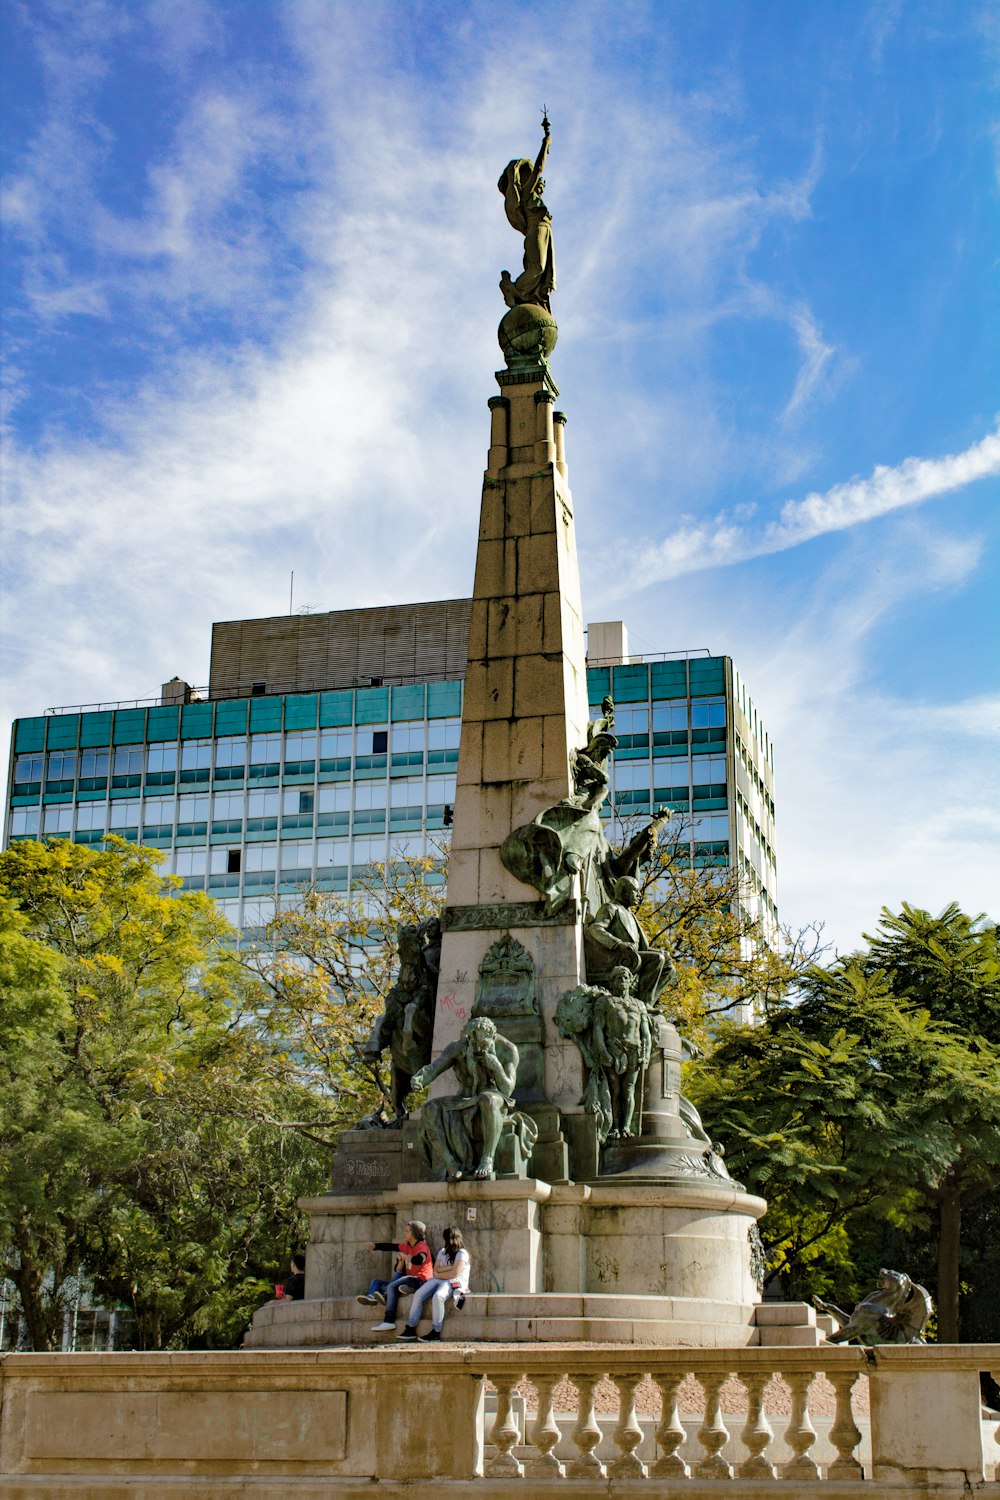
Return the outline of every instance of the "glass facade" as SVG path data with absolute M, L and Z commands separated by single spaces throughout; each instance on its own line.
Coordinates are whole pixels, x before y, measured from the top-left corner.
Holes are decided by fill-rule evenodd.
M 165 869 L 179 875 L 184 889 L 208 890 L 237 925 L 257 926 L 265 904 L 312 881 L 331 891 L 347 891 L 359 868 L 374 860 L 435 852 L 447 838 L 455 792 L 462 694 L 461 680 L 67 714 L 16 720 L 4 841 L 54 836 L 96 845 L 108 832 L 165 850 Z M 606 693 L 614 696 L 619 747 L 613 759 L 612 791 L 605 808 L 613 842 L 663 803 L 680 814 L 673 829 L 677 852 L 697 865 L 740 863 L 763 916 L 776 917 L 772 748 L 755 709 L 728 658 L 696 658 L 589 669 L 587 673 L 593 716 Z

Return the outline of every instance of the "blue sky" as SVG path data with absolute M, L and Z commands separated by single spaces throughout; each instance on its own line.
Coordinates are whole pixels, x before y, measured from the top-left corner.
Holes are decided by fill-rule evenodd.
M 709 648 L 734 656 L 776 741 L 781 912 L 793 924 L 821 918 L 838 946 L 853 945 L 884 902 L 997 908 L 1000 876 L 998 625 L 1000 461 L 997 300 L 1000 20 L 977 0 L 778 0 L 526 5 L 169 0 L 11 0 L 5 20 L 3 611 L 5 717 L 66 703 L 149 696 L 173 673 L 204 683 L 212 620 L 284 611 L 293 568 L 297 604 L 330 609 L 469 592 L 501 303 L 496 281 L 520 254 L 494 184 L 507 160 L 536 150 L 541 103 L 554 121 L 548 180 L 558 264 L 556 377 L 562 389 L 587 618 L 625 618 L 637 649 Z

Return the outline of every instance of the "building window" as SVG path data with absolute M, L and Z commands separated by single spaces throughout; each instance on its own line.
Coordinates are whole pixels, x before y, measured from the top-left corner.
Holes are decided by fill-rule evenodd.
M 616 792 L 641 788 L 648 791 L 650 787 L 650 769 L 649 762 L 645 760 L 631 762 L 627 761 L 613 764 L 614 787 Z
M 47 780 L 52 781 L 71 781 L 76 777 L 77 755 L 74 750 L 73 752 L 64 752 L 50 753 L 48 757 Z
M 102 831 L 106 828 L 108 819 L 108 809 L 106 804 L 102 802 L 80 804 L 77 808 L 76 826 L 78 831 Z
M 720 698 L 713 700 L 696 700 L 691 703 L 691 720 L 692 728 L 725 727 L 726 721 L 725 700 Z
M 127 838 L 137 838 L 142 814 L 142 805 L 140 801 L 123 800 L 110 803 L 109 822 L 110 831 Z
M 456 718 L 431 721 L 428 725 L 428 763 L 432 765 L 451 764 L 457 762 L 460 738 L 461 720 Z
M 649 721 L 649 710 L 645 707 L 616 707 L 614 732 L 622 748 L 641 748 L 648 745 Z
M 226 873 L 236 873 L 240 872 L 241 866 L 241 849 L 230 849 L 226 851 Z
M 426 854 L 426 840 L 423 834 L 411 834 L 394 835 L 390 841 L 390 857 L 402 860 L 407 859 L 418 859 Z
M 45 836 L 67 834 L 72 831 L 74 810 L 72 805 L 45 808 L 43 816 L 43 825 Z
M 688 727 L 688 705 L 686 699 L 668 703 L 654 704 L 652 712 L 652 727 L 654 732 L 686 731 Z
M 217 769 L 224 768 L 244 768 L 246 761 L 246 754 L 247 746 L 245 736 L 237 737 L 223 737 L 216 742 L 215 751 L 215 764 Z
M 198 849 L 179 849 L 174 852 L 173 861 L 173 869 L 176 874 L 187 877 L 194 876 L 205 876 L 207 864 L 206 851 Z
M 346 868 L 349 862 L 349 839 L 337 839 L 319 840 L 316 847 L 318 868 L 333 867 Z
M 405 723 L 398 725 L 394 725 L 391 732 L 391 747 L 394 757 L 397 753 L 414 752 L 423 752 L 425 740 L 425 727 L 423 723 Z
M 256 776 L 277 776 L 279 771 L 282 743 L 282 737 L 277 733 L 267 735 L 252 735 L 250 741 L 250 774 Z
M 356 837 L 351 841 L 352 865 L 356 866 L 374 861 L 381 861 L 385 859 L 386 843 L 384 834 L 381 838 L 367 837 Z
M 282 813 L 286 815 L 312 813 L 315 805 L 315 793 L 311 790 L 300 790 L 296 789 L 285 791 L 282 797 Z
M 285 761 L 314 760 L 316 754 L 317 736 L 315 732 L 295 733 L 285 734 Z
M 140 775 L 144 765 L 144 747 L 140 745 L 118 746 L 114 751 L 113 772 L 114 777 Z
M 39 755 L 21 755 L 16 758 L 14 772 L 14 784 L 20 784 L 40 782 L 42 778 L 43 757 Z
M 384 725 L 374 727 L 362 726 L 357 729 L 357 752 L 359 756 L 386 754 L 388 749 L 388 727 Z
M 349 762 L 353 751 L 354 734 L 352 729 L 324 730 L 320 736 L 320 755 L 323 762 L 333 760 Z M 332 767 L 324 765 L 324 769 L 339 769 L 347 767 Z
M 276 866 L 277 845 L 272 843 L 250 845 L 246 848 L 243 869 L 245 873 L 266 874 L 273 879 Z M 230 851 L 230 856 L 234 855 L 239 858 L 239 851 Z M 230 865 L 230 872 L 234 868 Z
M 10 831 L 12 837 L 36 837 L 39 831 L 40 815 L 38 809 L 14 809 L 11 814 Z
M 149 746 L 147 753 L 147 771 L 152 772 L 174 772 L 177 767 L 177 746 L 173 744 Z

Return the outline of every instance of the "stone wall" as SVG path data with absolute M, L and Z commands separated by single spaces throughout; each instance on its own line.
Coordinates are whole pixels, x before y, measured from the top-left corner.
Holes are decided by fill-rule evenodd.
M 919 1496 L 998 1495 L 996 1421 L 980 1414 L 979 1371 L 1000 1371 L 1000 1346 L 962 1346 L 855 1349 L 632 1350 L 618 1346 L 456 1347 L 300 1352 L 0 1356 L 0 1494 L 7 1500 L 267 1500 L 348 1500 L 377 1492 L 381 1500 L 442 1494 L 500 1497 L 695 1494 L 704 1500 L 743 1495 L 749 1499 L 833 1495 L 843 1500 L 912 1500 Z M 811 1382 L 822 1373 L 836 1394 L 835 1411 L 819 1446 L 809 1409 Z M 853 1416 L 850 1393 L 863 1373 L 870 1386 L 870 1448 Z M 654 1433 L 636 1416 L 636 1390 L 646 1375 L 660 1395 Z M 768 1418 L 768 1385 L 778 1375 L 791 1399 L 779 1424 Z M 678 1412 L 677 1390 L 693 1381 L 703 1394 L 700 1416 Z M 596 1388 L 613 1393 L 610 1444 L 607 1402 L 595 1401 Z M 497 1391 L 484 1425 L 486 1381 Z
M 250 696 L 253 692 L 292 693 L 367 685 L 372 677 L 390 681 L 459 679 L 465 677 L 471 601 L 462 599 L 405 605 L 219 622 L 213 625 L 209 696 Z

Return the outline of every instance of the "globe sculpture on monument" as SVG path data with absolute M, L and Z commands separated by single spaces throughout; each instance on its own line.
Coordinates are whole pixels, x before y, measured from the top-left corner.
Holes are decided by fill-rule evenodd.
M 641 871 L 669 814 L 663 810 L 622 849 L 609 844 L 600 815 L 616 745 L 612 700 L 590 721 L 574 512 L 565 457 L 565 422 L 549 363 L 558 335 L 549 300 L 555 288 L 552 220 L 542 194 L 551 137 L 547 116 L 537 157 L 511 160 L 498 180 L 507 219 L 523 240 L 523 271 L 499 280 L 507 309 L 498 332 L 506 368 L 497 373 L 480 517 L 446 906 L 440 928 L 400 931 L 400 975 L 368 1050 L 391 1054 L 393 1118 L 370 1117 L 339 1138 L 329 1193 L 303 1202 L 311 1221 L 305 1302 L 259 1312 L 246 1342 L 252 1346 L 370 1342 L 377 1316 L 364 1314 L 354 1299 L 371 1275 L 370 1243 L 396 1243 L 412 1220 L 424 1223 L 435 1246 L 447 1224 L 460 1226 L 473 1260 L 472 1291 L 445 1336 L 478 1340 L 586 1340 L 715 1346 L 754 1343 L 761 1263 L 756 1223 L 767 1205 L 734 1182 L 680 1085 L 682 1043 L 669 1017 L 672 970 L 668 955 L 651 945 L 635 915 Z

